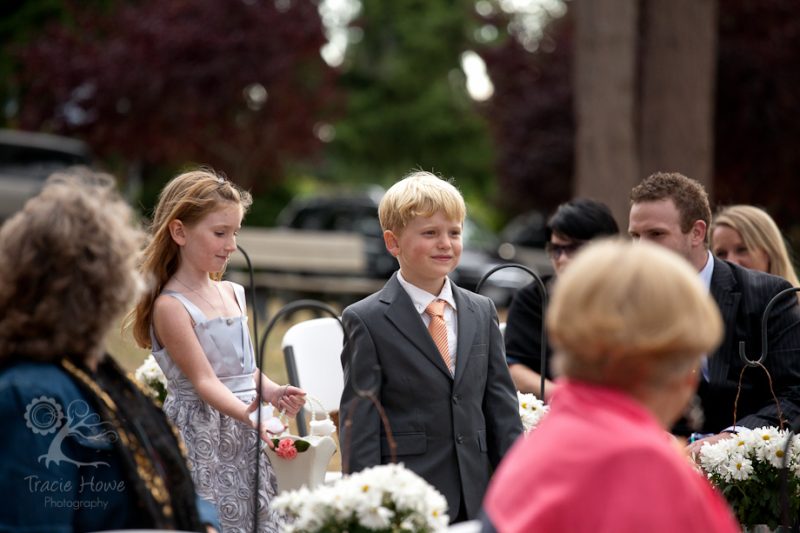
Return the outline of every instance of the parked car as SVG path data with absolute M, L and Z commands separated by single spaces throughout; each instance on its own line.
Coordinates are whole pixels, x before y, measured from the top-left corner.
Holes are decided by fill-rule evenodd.
M 366 256 L 366 274 L 371 277 L 387 279 L 396 268 L 396 261 L 385 249 L 382 232 L 377 213 L 377 207 L 383 190 L 375 189 L 361 193 L 321 196 L 300 197 L 289 203 L 278 216 L 277 226 L 297 230 L 354 233 L 361 235 L 364 239 Z
M 498 247 L 498 255 L 504 260 L 521 264 L 529 267 L 540 275 L 548 275 L 553 273 L 553 267 L 545 251 L 546 243 L 548 239 L 546 227 L 546 219 L 543 213 L 534 210 L 516 216 L 501 230 L 500 235 L 501 242 Z
M 297 199 L 289 204 L 278 217 L 278 226 L 297 230 L 351 232 L 363 235 L 365 239 L 367 275 L 374 278 L 387 279 L 398 268 L 396 259 L 386 250 L 378 216 L 378 206 L 383 190 L 373 189 L 366 192 L 334 195 L 321 195 Z M 465 221 L 463 235 L 463 249 L 460 264 L 451 275 L 451 279 L 461 287 L 474 291 L 481 277 L 493 267 L 506 263 L 497 254 L 499 241 L 493 233 L 469 217 Z M 493 274 L 482 287 L 481 293 L 493 299 L 498 306 L 506 306 L 515 292 L 531 280 L 528 275 L 518 269 L 504 269 Z
M 87 145 L 76 139 L 46 134 L 12 130 L 0 130 L 0 221 L 6 219 L 20 208 L 27 199 L 35 195 L 41 188 L 45 180 L 51 173 L 75 165 L 90 165 L 91 157 Z

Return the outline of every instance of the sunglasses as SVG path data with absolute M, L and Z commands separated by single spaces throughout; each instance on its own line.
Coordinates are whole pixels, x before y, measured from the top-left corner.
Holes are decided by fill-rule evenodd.
M 554 260 L 558 258 L 563 254 L 570 258 L 586 243 L 582 242 L 574 242 L 565 245 L 555 244 L 548 242 L 545 248 L 549 257 Z

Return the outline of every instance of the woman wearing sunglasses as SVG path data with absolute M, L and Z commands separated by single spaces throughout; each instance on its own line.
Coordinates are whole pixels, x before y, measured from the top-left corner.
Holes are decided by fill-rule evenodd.
M 514 384 L 521 392 L 532 393 L 541 398 L 541 346 L 542 300 L 537 283 L 533 283 L 520 290 L 514 298 L 509 309 L 505 334 L 507 360 Z M 560 205 L 547 223 L 548 242 L 546 248 L 555 272 L 553 276 L 543 278 L 548 291 L 556 277 L 563 272 L 578 250 L 588 241 L 600 237 L 617 235 L 619 230 L 608 206 L 595 200 L 579 198 Z M 552 378 L 549 362 L 551 351 L 548 345 L 546 355 L 546 381 L 544 402 L 548 400 L 553 389 Z

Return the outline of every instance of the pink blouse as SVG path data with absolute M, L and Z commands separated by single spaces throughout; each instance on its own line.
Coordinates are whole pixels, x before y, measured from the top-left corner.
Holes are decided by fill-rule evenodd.
M 675 533 L 737 532 L 741 530 L 724 499 L 690 464 L 670 435 L 663 430 L 650 412 L 633 398 L 617 390 L 579 382 L 565 381 L 554 395 L 549 414 L 527 438 L 520 438 L 500 465 L 490 484 L 484 503 L 485 510 L 499 533 L 531 532 L 626 532 Z

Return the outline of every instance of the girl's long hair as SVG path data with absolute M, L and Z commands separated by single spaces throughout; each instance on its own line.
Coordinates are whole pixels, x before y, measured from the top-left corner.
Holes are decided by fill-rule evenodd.
M 146 288 L 135 307 L 126 318 L 124 327 L 131 328 L 134 339 L 141 348 L 152 349 L 150 331 L 154 303 L 166 284 L 178 269 L 180 258 L 178 246 L 171 237 L 169 225 L 173 220 L 181 220 L 185 226 L 192 226 L 210 213 L 220 208 L 223 203 L 232 202 L 241 206 L 244 214 L 252 203 L 251 195 L 234 184 L 221 175 L 210 169 L 200 169 L 181 174 L 171 180 L 160 193 L 149 231 L 149 239 L 142 256 L 140 269 L 146 284 Z M 220 280 L 225 270 L 210 274 L 211 279 Z

